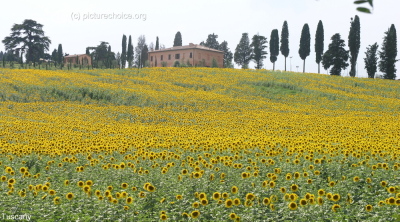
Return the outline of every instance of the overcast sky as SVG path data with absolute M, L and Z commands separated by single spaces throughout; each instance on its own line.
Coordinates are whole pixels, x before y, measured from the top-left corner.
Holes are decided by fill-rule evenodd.
M 298 53 L 301 30 L 305 23 L 309 24 L 311 36 L 311 54 L 306 60 L 306 72 L 318 72 L 314 49 L 316 26 L 321 19 L 325 30 L 325 51 L 327 51 L 331 36 L 338 32 L 346 42 L 346 47 L 350 25 L 350 18 L 359 15 L 361 24 L 361 45 L 358 59 L 359 77 L 367 77 L 363 60 L 367 46 L 376 42 L 381 46 L 384 33 L 393 23 L 400 32 L 399 0 L 376 0 L 373 14 L 358 13 L 352 0 L 249 0 L 245 1 L 237 0 L 222 1 L 214 0 L 191 1 L 185 0 L 148 0 L 144 1 L 128 0 L 108 0 L 84 1 L 80 0 L 50 1 L 15 0 L 9 3 L 3 3 L 0 15 L 0 40 L 8 35 L 13 24 L 22 23 L 24 19 L 32 19 L 44 25 L 45 35 L 49 36 L 52 42 L 50 52 L 62 42 L 64 52 L 71 54 L 84 54 L 87 46 L 96 46 L 102 41 L 110 42 L 113 52 L 121 52 L 121 42 L 123 34 L 132 36 L 133 44 L 136 45 L 138 36 L 144 34 L 148 44 L 155 43 L 156 35 L 166 47 L 172 47 L 174 38 L 177 31 L 182 32 L 183 46 L 192 43 L 198 44 L 207 38 L 208 34 L 213 33 L 217 34 L 219 42 L 226 40 L 233 54 L 243 32 L 248 32 L 250 38 L 258 33 L 267 37 L 269 42 L 272 29 L 278 29 L 280 35 L 283 23 L 286 19 L 289 27 L 289 34 L 290 54 L 287 60 L 287 68 L 296 71 L 296 65 L 302 70 L 302 62 Z M 83 19 L 88 16 L 95 14 L 116 14 L 114 19 Z M 144 14 L 141 19 L 117 19 L 120 14 L 130 15 Z M 280 55 L 276 63 L 276 69 L 284 69 L 284 57 Z M 264 60 L 264 68 L 273 69 L 269 57 Z M 400 76 L 400 62 L 397 63 L 397 76 Z M 0 50 L 4 51 L 4 45 L 0 43 Z M 250 68 L 254 68 L 254 63 L 250 63 Z M 349 68 L 343 74 L 348 75 Z M 321 66 L 321 72 L 326 73 Z

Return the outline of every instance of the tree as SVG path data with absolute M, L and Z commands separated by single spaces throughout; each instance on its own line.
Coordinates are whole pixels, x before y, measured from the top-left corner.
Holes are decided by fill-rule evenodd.
M 49 45 L 51 44 L 51 40 L 45 34 L 43 30 L 43 25 L 38 23 L 35 20 L 25 19 L 22 24 L 14 24 L 11 30 L 10 36 L 4 38 L 3 42 L 6 50 L 14 50 L 22 53 L 26 52 L 26 58 L 27 62 L 39 62 L 40 56 L 44 54 L 44 52 L 49 50 Z
M 322 21 L 320 20 L 318 24 L 316 33 L 315 38 L 315 46 L 316 58 L 316 62 L 318 65 L 318 73 L 320 73 L 320 62 L 321 62 L 324 51 L 324 29 Z
M 117 64 L 118 68 L 121 68 L 121 54 L 118 52 L 115 57 Z
M 210 67 L 214 68 L 218 68 L 219 67 L 216 59 L 214 57 L 212 60 L 212 66 Z
M 55 67 L 56 65 L 56 63 L 58 59 L 58 54 L 56 49 L 54 49 L 51 55 L 51 59 L 54 63 Z
M 377 61 L 378 59 L 377 54 L 378 44 L 376 43 L 372 45 L 370 45 L 367 47 L 367 51 L 365 53 L 366 57 L 364 59 L 365 65 L 365 69 L 366 69 L 368 74 L 368 78 L 374 78 L 377 70 Z
M 146 44 L 146 39 L 144 35 L 140 35 L 138 38 L 138 42 L 136 47 L 135 48 L 135 54 L 136 52 L 135 61 L 136 66 L 140 68 L 144 64 L 145 60 L 144 60 L 142 52 Z
M 358 16 L 356 15 L 354 21 L 352 17 L 351 20 L 351 26 L 348 38 L 348 43 L 350 51 L 350 60 L 351 66 L 350 75 L 351 77 L 355 77 L 356 73 L 356 66 L 360 45 L 360 21 Z
M 203 42 L 199 44 L 202 45 L 203 45 L 203 46 L 218 50 L 220 49 L 220 45 L 218 41 L 217 42 L 218 35 L 217 35 L 213 33 L 214 34 L 209 34 L 207 39 L 205 43 Z
M 57 49 L 58 55 L 58 62 L 62 67 L 63 65 L 64 56 L 63 51 L 62 44 L 59 44 L 58 47 L 58 51 Z
M 273 64 L 273 70 L 275 70 L 275 63 L 279 54 L 279 36 L 278 31 L 279 30 L 275 29 L 271 31 L 270 46 L 270 60 Z
M 160 49 L 159 44 L 159 39 L 157 35 L 156 40 L 155 50 L 159 50 Z
M 127 53 L 127 57 L 128 67 L 131 68 L 133 64 L 133 60 L 134 56 L 133 47 L 131 39 L 131 36 L 129 36 L 128 44 Z
M 305 71 L 305 60 L 310 54 L 310 38 L 311 40 L 309 28 L 307 22 L 303 27 L 301 35 L 299 51 L 299 54 L 301 58 L 303 61 L 303 74 Z
M 240 41 L 235 50 L 234 56 L 234 60 L 237 64 L 242 66 L 242 68 L 248 68 L 248 64 L 253 57 L 253 47 L 250 46 L 250 42 L 249 40 L 248 33 L 243 33 Z
M 263 66 L 263 59 L 265 59 L 267 54 L 268 54 L 266 50 L 264 50 L 268 47 L 264 44 L 267 44 L 268 43 L 267 38 L 258 34 L 256 35 L 254 35 L 252 39 L 252 44 L 250 45 L 253 49 L 252 58 L 256 64 L 255 68 L 257 69 L 261 69 Z M 278 52 L 279 54 L 279 50 L 278 48 Z
M 173 47 L 178 46 L 182 46 L 182 37 L 180 32 L 178 31 L 175 36 Z
M 148 62 L 148 48 L 146 44 L 145 44 L 141 52 L 141 66 L 139 67 L 144 67 L 146 66 L 146 62 Z
M 336 33 L 337 34 L 333 35 L 331 39 L 332 41 L 329 45 L 328 50 L 324 53 L 322 62 L 325 69 L 327 69 L 333 66 L 331 70 L 330 71 L 331 75 L 339 75 L 341 74 L 341 70 L 346 68 L 349 64 L 347 63 L 348 57 L 349 59 L 348 51 L 345 50 L 345 41 L 341 39 L 341 38 L 340 34 Z
M 86 52 L 85 53 L 86 55 L 90 55 L 90 53 L 89 48 L 86 48 Z
M 127 57 L 127 40 L 126 35 L 123 35 L 122 40 L 122 51 L 120 57 L 121 63 L 121 67 L 124 69 L 126 65 Z
M 219 49 L 220 50 L 224 52 L 224 59 L 223 64 L 225 68 L 233 68 L 232 62 L 233 56 L 233 55 L 229 48 L 228 49 L 228 45 L 227 41 L 224 41 L 220 44 Z
M 396 70 L 395 63 L 399 60 L 396 60 L 397 54 L 397 35 L 396 30 L 394 25 L 393 23 L 387 32 L 386 30 L 381 50 L 379 53 L 380 59 L 379 66 L 379 70 L 383 73 L 385 74 L 382 76 L 386 79 L 396 79 L 396 74 L 397 68 Z
M 285 72 L 286 70 L 286 60 L 289 54 L 289 35 L 287 20 L 286 22 L 285 20 L 282 28 L 281 37 L 280 43 L 281 41 L 281 45 L 280 49 L 281 53 L 285 58 Z

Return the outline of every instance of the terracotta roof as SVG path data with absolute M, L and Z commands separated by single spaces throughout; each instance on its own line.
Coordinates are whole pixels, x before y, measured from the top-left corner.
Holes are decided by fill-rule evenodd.
M 170 51 L 186 49 L 200 49 L 212 51 L 224 53 L 223 51 L 218 50 L 206 47 L 201 45 L 195 44 L 190 43 L 189 45 L 181 46 L 177 46 L 163 49 L 157 50 L 155 50 L 148 53 L 154 52 L 169 51 Z
M 76 55 L 72 55 L 64 56 L 64 58 L 71 57 L 73 57 L 85 55 L 87 54 L 74 54 Z

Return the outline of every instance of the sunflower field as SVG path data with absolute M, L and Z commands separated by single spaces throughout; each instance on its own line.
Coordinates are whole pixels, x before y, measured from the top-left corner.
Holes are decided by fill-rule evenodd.
M 308 74 L 262 70 L 215 69 L 209 68 L 143 68 L 145 69 L 56 71 L 15 69 L 0 69 L 0 216 L 30 214 L 32 221 L 291 221 L 400 221 L 400 81 L 340 77 L 317 74 Z

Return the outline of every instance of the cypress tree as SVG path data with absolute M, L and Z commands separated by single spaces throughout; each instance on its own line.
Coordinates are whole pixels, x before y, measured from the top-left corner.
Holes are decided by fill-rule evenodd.
M 127 45 L 126 47 L 127 42 L 126 35 L 123 35 L 122 40 L 122 46 L 121 61 L 121 65 L 123 69 L 124 69 L 126 65 L 127 55 Z
M 287 21 L 284 21 L 283 28 L 282 26 L 281 38 L 280 43 L 281 41 L 281 45 L 280 49 L 281 53 L 285 58 L 285 72 L 286 70 L 286 60 L 289 54 L 289 34 Z
M 305 60 L 310 54 L 310 38 L 311 40 L 309 28 L 307 22 L 303 27 L 301 35 L 299 51 L 299 54 L 301 58 L 303 61 L 303 74 L 305 71 Z
M 182 46 L 182 37 L 180 32 L 178 31 L 175 36 L 173 47 L 178 46 Z
M 157 35 L 156 40 L 155 50 L 159 50 L 159 39 Z
M 128 44 L 127 55 L 128 67 L 131 68 L 132 66 L 134 55 L 132 42 L 131 40 L 131 36 L 129 36 Z
M 59 43 L 57 52 L 58 54 L 58 62 L 60 65 L 63 64 L 64 55 L 63 54 L 62 44 L 60 44 Z
M 315 46 L 316 58 L 316 62 L 318 65 L 318 73 L 320 73 L 320 62 L 322 61 L 322 57 L 324 52 L 324 29 L 322 21 L 320 20 L 318 24 L 315 39 Z
M 365 69 L 366 69 L 368 74 L 368 78 L 374 78 L 377 70 L 377 61 L 378 59 L 377 54 L 378 44 L 376 43 L 367 47 L 367 51 L 365 53 L 366 57 L 364 59 L 365 65 Z
M 279 30 L 275 29 L 271 31 L 270 46 L 270 60 L 273 64 L 273 70 L 275 70 L 275 63 L 279 54 L 279 36 L 278 31 Z
M 360 21 L 358 16 L 356 15 L 354 19 L 355 20 L 351 19 L 351 26 L 349 35 L 348 39 L 348 43 L 350 51 L 350 58 L 351 68 L 350 73 L 349 73 L 351 77 L 355 77 L 356 73 L 356 66 L 360 45 Z
M 388 31 L 385 32 L 384 40 L 382 45 L 381 50 L 379 53 L 380 57 L 380 61 L 379 66 L 380 71 L 384 73 L 384 78 L 387 79 L 396 79 L 396 71 L 395 63 L 398 61 L 396 60 L 397 54 L 397 35 L 395 26 L 392 24 Z

